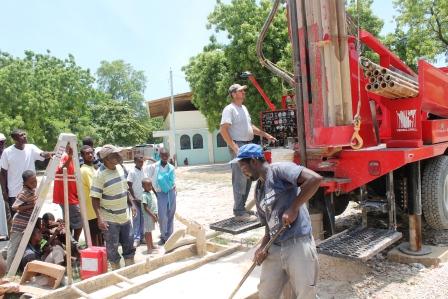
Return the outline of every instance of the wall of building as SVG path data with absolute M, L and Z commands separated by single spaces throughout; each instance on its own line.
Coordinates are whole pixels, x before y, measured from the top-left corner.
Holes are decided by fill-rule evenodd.
M 198 129 L 207 128 L 207 123 L 205 118 L 201 112 L 197 111 L 180 111 L 175 113 L 175 124 L 176 130 L 191 129 Z M 165 120 L 164 125 L 164 129 L 168 131 L 171 127 L 171 113 L 169 113 Z

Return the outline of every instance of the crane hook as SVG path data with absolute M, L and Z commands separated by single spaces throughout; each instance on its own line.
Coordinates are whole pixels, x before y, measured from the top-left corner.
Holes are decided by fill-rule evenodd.
M 363 146 L 363 140 L 359 133 L 361 126 L 361 121 L 360 117 L 355 117 L 353 122 L 354 124 L 354 132 L 352 136 L 350 144 L 352 149 L 353 149 L 357 150 L 362 148 Z

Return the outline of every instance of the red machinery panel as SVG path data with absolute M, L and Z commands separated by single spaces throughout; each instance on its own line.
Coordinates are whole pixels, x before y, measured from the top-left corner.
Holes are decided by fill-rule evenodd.
M 440 117 L 448 118 L 448 75 L 441 70 L 422 60 L 419 60 L 419 92 L 423 111 L 431 113 Z

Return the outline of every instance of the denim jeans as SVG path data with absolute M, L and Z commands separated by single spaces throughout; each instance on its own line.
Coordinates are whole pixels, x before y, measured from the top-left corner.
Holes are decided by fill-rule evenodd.
M 129 221 L 122 224 L 111 222 L 107 222 L 108 226 L 108 230 L 103 232 L 105 243 L 106 241 L 106 248 L 108 261 L 112 263 L 119 263 L 121 258 L 118 252 L 119 243 L 122 247 L 122 255 L 124 259 L 129 259 L 134 257 L 135 253 L 135 249 L 133 245 L 133 239 L 131 235 L 131 222 Z
M 233 189 L 234 203 L 233 212 L 235 216 L 240 216 L 246 214 L 245 206 L 251 187 L 252 181 L 243 174 L 240 168 L 238 163 L 231 163 L 232 175 L 232 185 Z M 243 142 L 235 141 L 239 148 L 240 147 L 250 142 Z M 237 155 L 230 149 L 229 149 L 232 159 Z
M 157 193 L 158 214 L 161 239 L 166 242 L 173 232 L 173 225 L 174 217 L 176 209 L 176 194 L 174 189 L 171 189 L 168 193 L 160 192 Z
M 135 205 L 136 207 L 136 215 L 133 219 L 133 237 L 134 241 L 140 241 L 144 239 L 143 228 L 144 227 L 143 220 L 142 210 L 141 203 L 140 201 L 136 201 Z
M 289 282 L 295 294 L 295 298 L 308 299 L 317 297 L 316 287 L 319 267 L 318 261 L 318 257 L 313 237 L 308 235 L 287 240 L 279 246 L 274 244 L 270 247 L 268 255 L 262 264 L 260 280 L 258 287 L 260 299 L 264 299 L 279 298 L 285 284 Z

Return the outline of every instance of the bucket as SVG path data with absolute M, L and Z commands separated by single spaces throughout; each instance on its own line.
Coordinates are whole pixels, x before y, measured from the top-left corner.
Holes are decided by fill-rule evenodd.
M 91 247 L 80 251 L 81 259 L 81 266 L 80 275 L 82 280 L 107 272 L 108 268 L 106 247 Z

